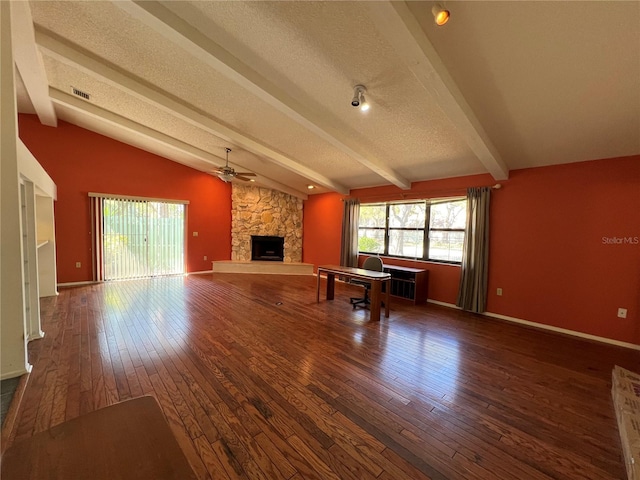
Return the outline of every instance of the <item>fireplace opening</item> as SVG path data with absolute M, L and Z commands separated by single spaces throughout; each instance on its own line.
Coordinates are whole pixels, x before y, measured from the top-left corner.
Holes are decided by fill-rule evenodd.
M 251 235 L 251 260 L 270 261 L 284 261 L 284 237 L 274 236 L 255 236 Z

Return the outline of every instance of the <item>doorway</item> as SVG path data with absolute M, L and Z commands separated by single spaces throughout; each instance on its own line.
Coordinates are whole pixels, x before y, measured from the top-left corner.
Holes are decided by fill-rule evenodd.
M 185 274 L 185 231 L 186 203 L 150 199 L 97 197 L 94 202 L 94 236 L 96 256 L 95 261 L 97 280 L 118 280 L 180 274 Z

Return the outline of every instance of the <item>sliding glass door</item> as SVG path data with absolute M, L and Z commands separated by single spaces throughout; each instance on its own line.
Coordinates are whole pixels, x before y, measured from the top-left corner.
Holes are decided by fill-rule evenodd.
M 97 280 L 115 280 L 147 277 L 185 273 L 185 204 L 142 199 L 98 197 L 94 200 L 95 234 Z

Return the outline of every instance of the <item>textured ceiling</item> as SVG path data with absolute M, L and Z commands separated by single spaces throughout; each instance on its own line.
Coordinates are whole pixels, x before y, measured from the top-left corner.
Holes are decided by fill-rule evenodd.
M 445 64 L 511 169 L 640 154 L 640 2 L 596 2 L 493 2 L 490 9 L 485 2 L 463 2 L 448 34 L 438 31 L 427 22 L 428 17 L 418 4 L 409 3 L 409 7 L 429 28 L 427 32 Z
M 204 171 L 224 162 L 224 147 L 232 147 L 231 166 L 256 172 L 258 183 L 304 197 L 308 183 L 318 186 L 316 192 L 393 184 L 405 189 L 414 181 L 490 172 L 497 179 L 506 178 L 510 169 L 640 154 L 640 2 L 448 2 L 452 20 L 442 28 L 434 26 L 430 2 L 130 2 L 29 2 L 35 33 L 33 41 L 44 67 L 20 70 L 46 84 L 58 118 Z M 18 110 L 32 114 L 44 104 L 19 80 L 17 90 Z M 365 114 L 349 105 L 355 84 L 365 84 L 371 109 Z M 92 95 L 88 101 L 71 95 L 72 86 Z

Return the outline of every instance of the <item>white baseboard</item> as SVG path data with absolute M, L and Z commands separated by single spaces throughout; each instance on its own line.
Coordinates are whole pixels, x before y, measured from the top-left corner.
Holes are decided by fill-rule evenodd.
M 640 345 L 629 343 L 576 331 L 530 321 L 491 312 L 484 312 L 482 315 L 507 321 L 540 329 L 547 330 L 577 337 L 596 341 L 613 345 L 636 350 L 640 350 Z M 460 310 L 456 305 L 444 302 L 428 299 L 428 303 L 431 303 Z
M 456 309 L 461 310 L 460 307 L 459 307 L 454 304 L 449 303 L 445 302 L 437 301 L 438 300 L 427 299 L 427 302 L 446 307 Z
M 200 271 L 192 272 L 188 272 L 187 275 L 195 275 L 212 274 L 213 272 L 213 270 L 207 270 L 205 271 Z

